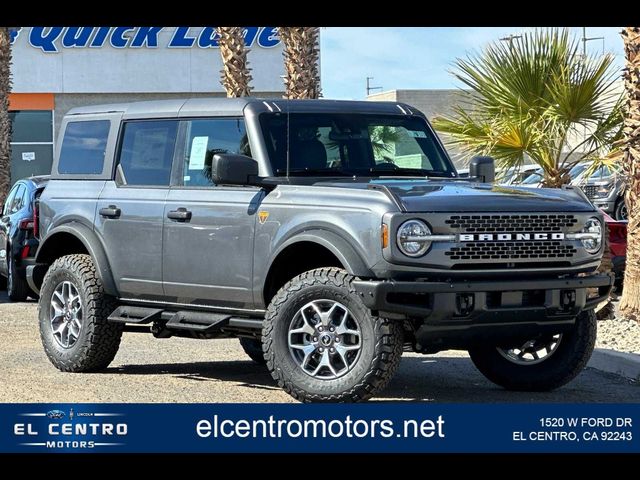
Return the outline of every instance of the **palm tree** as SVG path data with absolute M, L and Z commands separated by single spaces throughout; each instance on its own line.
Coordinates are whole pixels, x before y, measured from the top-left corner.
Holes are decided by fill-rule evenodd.
M 626 114 L 624 120 L 624 133 L 622 150 L 623 154 L 623 166 L 627 181 L 627 188 L 625 200 L 629 214 L 627 256 L 624 283 L 624 291 L 620 306 L 620 312 L 626 317 L 640 321 L 640 27 L 625 27 L 622 32 L 625 51 L 626 61 L 624 76 L 626 95 Z
M 321 97 L 319 66 L 319 29 L 315 27 L 279 27 L 278 32 L 284 47 L 285 75 L 284 79 L 285 87 L 285 98 L 294 99 L 313 99 Z
M 622 112 L 622 99 L 615 91 L 616 72 L 612 65 L 612 55 L 597 56 L 581 55 L 578 40 L 571 39 L 567 30 L 549 29 L 527 33 L 507 44 L 503 42 L 492 43 L 484 50 L 465 59 L 458 59 L 453 74 L 468 89 L 461 92 L 461 101 L 453 110 L 452 115 L 437 117 L 434 122 L 436 128 L 450 136 L 450 142 L 468 155 L 492 155 L 504 168 L 521 166 L 527 160 L 535 162 L 544 169 L 544 186 L 557 187 L 570 182 L 568 171 L 579 162 L 606 156 L 612 143 L 621 136 Z
M 247 55 L 249 50 L 245 47 L 244 31 L 244 27 L 217 27 L 217 31 L 219 35 L 219 48 L 223 63 L 223 68 L 221 71 L 221 81 L 226 91 L 228 97 L 242 97 L 251 95 L 251 88 L 250 84 L 252 79 L 248 65 Z
M 10 36 L 9 27 L 0 27 L 0 205 L 4 204 L 5 199 L 8 194 L 10 186 L 11 147 L 10 146 L 11 126 L 8 113 L 9 105 L 9 95 L 11 91 L 11 80 L 10 71 L 11 59 Z

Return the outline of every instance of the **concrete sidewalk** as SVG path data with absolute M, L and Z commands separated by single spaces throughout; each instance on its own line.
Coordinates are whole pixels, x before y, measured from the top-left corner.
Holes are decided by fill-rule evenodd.
M 640 355 L 638 354 L 620 352 L 608 349 L 596 348 L 587 366 L 605 372 L 615 374 L 640 383 Z M 640 392 L 638 392 L 639 397 L 640 399 Z

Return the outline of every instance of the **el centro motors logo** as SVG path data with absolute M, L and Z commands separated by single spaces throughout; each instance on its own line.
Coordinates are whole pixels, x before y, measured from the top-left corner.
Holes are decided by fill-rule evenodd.
M 94 412 L 75 412 L 72 407 L 69 411 L 63 410 L 51 410 L 44 412 L 23 413 L 18 415 L 25 420 L 14 423 L 13 428 L 13 435 L 19 438 L 21 446 L 38 447 L 50 449 L 89 449 L 100 447 L 121 446 L 128 433 L 128 426 L 126 422 L 116 420 L 125 415 L 118 413 Z

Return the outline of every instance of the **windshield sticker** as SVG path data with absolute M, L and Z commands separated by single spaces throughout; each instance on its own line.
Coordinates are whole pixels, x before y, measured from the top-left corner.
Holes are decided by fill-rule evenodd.
M 420 169 L 424 168 L 423 165 L 423 155 L 419 154 L 411 154 L 407 155 L 400 155 L 396 156 L 394 162 L 396 166 L 403 168 L 411 168 Z
M 189 170 L 200 170 L 204 169 L 205 165 L 205 158 L 207 151 L 208 140 L 208 136 L 197 136 L 193 138 L 191 148 L 189 159 Z
M 415 138 L 427 138 L 426 132 L 422 131 L 407 130 L 408 135 Z

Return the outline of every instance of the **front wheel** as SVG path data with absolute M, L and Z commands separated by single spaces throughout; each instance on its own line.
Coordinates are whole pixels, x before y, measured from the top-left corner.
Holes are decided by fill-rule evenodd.
M 335 268 L 322 268 L 303 273 L 286 284 L 275 296 L 268 307 L 262 334 L 263 349 L 269 370 L 279 386 L 296 399 L 305 402 L 351 402 L 367 400 L 385 387 L 398 367 L 403 349 L 403 335 L 402 324 L 373 316 L 359 298 L 351 284 L 353 278 L 343 270 Z
M 614 214 L 615 219 L 619 221 L 628 220 L 628 213 L 625 201 L 623 196 L 623 198 L 619 199 L 617 203 L 616 204 Z
M 562 386 L 574 379 L 585 367 L 594 349 L 596 336 L 596 315 L 592 309 L 579 314 L 572 329 L 561 334 L 549 335 L 542 335 L 518 345 L 503 346 L 485 345 L 470 349 L 469 354 L 474 364 L 483 375 L 492 382 L 509 390 L 526 391 L 549 391 Z

